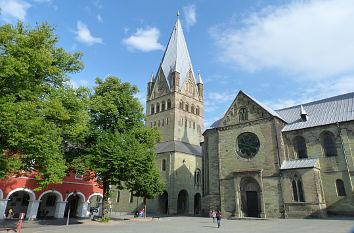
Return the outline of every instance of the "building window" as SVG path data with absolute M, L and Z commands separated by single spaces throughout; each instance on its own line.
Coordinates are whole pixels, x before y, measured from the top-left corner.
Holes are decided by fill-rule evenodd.
M 188 113 L 189 111 L 189 104 L 187 103 L 186 102 L 185 109 Z
M 118 189 L 116 199 L 116 203 L 119 203 L 120 199 L 120 192 Z
M 153 126 L 153 122 L 150 122 L 150 126 L 152 129 Z
M 188 121 L 186 117 L 185 119 L 185 128 L 189 127 L 188 126 Z
M 345 188 L 343 180 L 339 179 L 336 180 L 337 195 L 340 196 L 346 196 Z
M 160 121 L 159 119 L 158 121 L 158 127 L 160 127 L 161 126 Z
M 296 136 L 294 139 L 294 147 L 296 154 L 297 152 L 297 157 L 300 159 L 308 158 L 306 144 L 304 137 L 300 136 Z
M 134 199 L 133 193 L 131 191 L 129 197 L 129 202 L 132 203 L 133 203 Z
M 163 119 L 162 122 L 162 126 L 166 125 L 165 124 L 165 119 Z
M 196 114 L 199 115 L 200 115 L 200 109 L 198 105 L 196 108 Z
M 162 101 L 162 104 L 161 111 L 167 110 L 165 108 L 166 106 L 165 101 Z
M 160 112 L 160 104 L 158 102 L 156 105 L 156 113 Z
M 170 118 L 166 118 L 166 124 L 167 126 L 169 122 L 168 119 Z
M 195 109 L 194 105 L 193 104 L 191 107 L 191 113 L 193 113 L 194 115 Z
M 293 200 L 296 202 L 304 202 L 304 195 L 302 182 L 300 178 L 296 175 L 293 178 L 292 182 L 293 196 Z
M 154 104 L 152 104 L 151 107 L 151 114 L 154 114 L 155 112 Z
M 154 121 L 154 126 L 156 126 L 156 121 Z
M 239 121 L 244 121 L 248 120 L 248 112 L 246 108 L 241 108 L 239 111 Z
M 169 98 L 167 101 L 167 109 L 170 109 L 171 107 L 171 100 Z
M 195 122 L 193 122 L 193 129 L 195 129 Z
M 179 104 L 179 108 L 183 110 L 184 109 L 183 106 L 184 104 L 182 100 Z
M 260 145 L 260 144 L 259 140 L 256 134 L 248 132 L 246 132 L 241 134 L 237 137 L 236 144 L 237 152 L 241 157 L 249 159 L 249 158 L 253 158 L 257 153 L 259 149 Z
M 166 161 L 164 158 L 162 161 L 162 171 L 165 171 L 166 169 Z
M 337 151 L 335 142 L 335 138 L 333 134 L 333 133 L 326 131 L 322 133 L 321 136 L 322 148 L 323 146 L 324 152 L 326 157 L 337 156 Z
M 201 183 L 201 170 L 197 168 L 195 172 L 195 176 L 194 174 L 195 180 L 194 181 L 195 185 L 200 185 Z

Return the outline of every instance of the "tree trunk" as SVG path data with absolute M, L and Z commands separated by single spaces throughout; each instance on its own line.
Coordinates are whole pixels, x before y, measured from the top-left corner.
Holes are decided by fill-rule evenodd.
M 144 208 L 144 218 L 146 218 L 147 212 L 146 206 L 147 208 L 146 201 L 146 197 L 143 198 Z
M 103 198 L 101 207 L 102 213 L 102 217 L 106 217 L 108 213 L 109 207 L 109 205 L 108 200 L 110 196 L 110 187 L 108 182 L 103 182 Z

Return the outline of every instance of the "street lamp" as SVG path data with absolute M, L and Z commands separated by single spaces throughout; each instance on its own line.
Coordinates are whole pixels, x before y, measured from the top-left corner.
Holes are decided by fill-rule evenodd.
M 66 193 L 67 197 L 68 206 L 67 219 L 66 224 L 68 227 L 70 218 L 71 205 L 71 201 L 69 201 L 69 196 L 70 192 L 68 190 Z M 77 196 L 76 195 L 76 191 L 73 192 L 73 197 Z

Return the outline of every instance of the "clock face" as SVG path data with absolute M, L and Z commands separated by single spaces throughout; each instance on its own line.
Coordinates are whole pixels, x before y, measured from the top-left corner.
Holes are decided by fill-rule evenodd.
M 257 153 L 259 149 L 260 143 L 258 138 L 255 134 L 247 132 L 248 133 L 243 133 L 238 136 L 236 144 L 237 144 L 237 151 L 240 156 L 244 158 L 253 158 Z

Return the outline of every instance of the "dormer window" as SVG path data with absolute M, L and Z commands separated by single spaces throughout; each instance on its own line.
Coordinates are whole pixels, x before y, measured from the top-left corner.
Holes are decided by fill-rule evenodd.
M 239 121 L 244 121 L 248 120 L 248 113 L 247 108 L 241 108 L 239 111 Z

